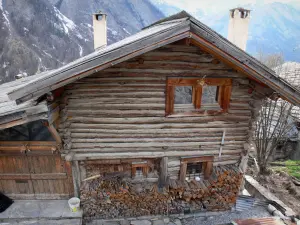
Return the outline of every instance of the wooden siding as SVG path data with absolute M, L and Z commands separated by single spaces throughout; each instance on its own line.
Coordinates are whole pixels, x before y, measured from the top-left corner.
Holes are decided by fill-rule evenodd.
M 73 187 L 70 163 L 62 160 L 59 154 L 53 155 L 52 153 L 34 154 L 22 154 L 15 152 L 17 153 L 3 154 L 0 155 L 0 192 L 1 192 L 15 199 L 66 199 L 73 195 Z
M 168 45 L 161 48 L 125 62 L 85 78 L 66 86 L 61 106 L 61 122 L 59 131 L 64 141 L 65 153 L 76 152 L 72 160 L 123 158 L 150 158 L 167 156 L 171 157 L 188 156 L 215 155 L 215 164 L 237 163 L 243 150 L 243 144 L 248 140 L 249 126 L 252 115 L 252 108 L 250 104 L 252 98 L 249 92 L 249 79 L 209 55 L 201 51 L 198 47 L 182 45 Z M 217 115 L 202 115 L 198 117 L 191 117 L 169 118 L 165 117 L 165 94 L 167 77 L 202 77 L 231 78 L 233 82 L 232 93 L 228 113 Z M 226 134 L 221 158 L 218 157 L 222 136 L 225 129 Z

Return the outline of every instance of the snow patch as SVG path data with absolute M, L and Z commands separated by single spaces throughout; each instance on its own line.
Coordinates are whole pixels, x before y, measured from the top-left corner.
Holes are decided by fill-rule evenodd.
M 44 53 L 51 58 L 53 58 L 52 55 L 48 53 L 44 50 L 43 51 Z
M 0 0 L 0 9 L 3 10 L 3 4 L 2 0 Z
M 24 31 L 26 32 L 30 31 L 25 27 L 23 27 Z
M 79 33 L 75 35 L 80 39 L 83 39 L 82 35 Z
M 110 28 L 106 28 L 111 31 L 113 35 L 117 35 L 119 33 L 117 31 Z
M 9 62 L 4 62 L 2 68 L 6 68 L 9 64 Z
M 131 33 L 126 30 L 126 28 L 122 28 L 126 33 L 130 35 Z
M 83 51 L 83 50 L 82 46 L 78 44 L 79 48 L 79 53 L 81 58 L 82 57 Z
M 55 11 L 58 18 L 62 21 L 62 25 L 64 30 L 66 34 L 69 34 L 69 30 L 75 30 L 76 26 L 73 21 L 68 18 L 61 13 L 58 9 L 54 8 Z
M 7 21 L 5 22 L 9 28 L 10 24 L 8 17 L 7 18 L 8 13 L 6 10 L 3 14 L 5 20 Z

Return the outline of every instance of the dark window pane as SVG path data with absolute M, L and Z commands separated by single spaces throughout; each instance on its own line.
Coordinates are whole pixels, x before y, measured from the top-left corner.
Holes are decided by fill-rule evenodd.
M 192 86 L 179 86 L 175 87 L 175 104 L 191 104 L 192 102 Z
M 42 122 L 43 121 L 35 121 L 33 122 L 32 122 L 17 126 L 9 128 L 2 130 L 0 130 L 0 141 L 54 141 L 54 140 L 51 134 L 48 129 Z
M 189 163 L 187 164 L 186 179 L 188 180 L 195 179 L 197 177 L 201 178 L 202 176 L 203 178 L 202 166 L 202 162 L 198 162 L 194 163 Z
M 217 86 L 203 86 L 202 93 L 202 100 L 201 104 L 203 105 L 204 104 L 212 104 L 217 103 Z

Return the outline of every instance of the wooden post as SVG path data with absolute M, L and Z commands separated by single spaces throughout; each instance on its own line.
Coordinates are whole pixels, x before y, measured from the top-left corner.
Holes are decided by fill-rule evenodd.
M 209 179 L 209 178 L 212 173 L 213 165 L 213 161 L 207 161 L 206 164 L 204 173 L 204 177 L 205 179 Z
M 180 175 L 180 181 L 184 182 L 186 177 L 187 163 L 185 162 L 181 162 Z
M 163 187 L 166 185 L 168 172 L 168 157 L 163 157 L 160 162 L 160 177 L 159 182 L 160 180 L 160 185 L 158 186 Z
M 73 161 L 72 164 L 72 173 L 73 177 L 74 191 L 74 196 L 79 198 L 80 196 L 80 182 L 81 184 L 80 175 L 79 166 L 78 161 Z

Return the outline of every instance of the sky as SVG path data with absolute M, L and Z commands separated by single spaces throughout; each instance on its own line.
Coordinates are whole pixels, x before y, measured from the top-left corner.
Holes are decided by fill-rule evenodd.
M 181 9 L 184 9 L 190 12 L 195 12 L 200 9 L 203 11 L 204 10 L 210 13 L 212 12 L 216 12 L 226 10 L 228 10 L 228 8 L 232 8 L 236 7 L 240 5 L 253 4 L 266 4 L 270 3 L 275 2 L 289 3 L 298 0 L 155 0 L 158 2 L 165 2 L 169 4 L 177 7 Z

